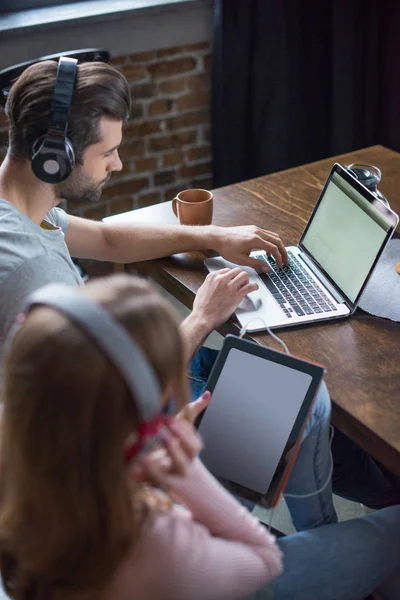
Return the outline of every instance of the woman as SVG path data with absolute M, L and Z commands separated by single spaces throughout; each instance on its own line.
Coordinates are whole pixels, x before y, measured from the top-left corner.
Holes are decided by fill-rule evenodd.
M 159 445 L 151 450 L 137 443 L 143 438 L 142 403 L 111 359 L 110 350 L 97 344 L 85 327 L 75 325 L 62 311 L 42 305 L 31 309 L 14 337 L 6 360 L 1 445 L 0 498 L 0 566 L 7 593 L 16 600 L 122 600 L 134 598 L 140 600 L 236 600 L 250 596 L 280 600 L 360 600 L 382 582 L 395 577 L 400 566 L 400 508 L 391 508 L 352 522 L 335 524 L 284 538 L 276 543 L 261 525 L 217 483 L 197 458 L 202 444 L 187 418 L 192 419 L 208 404 L 207 394 L 189 408 L 185 353 L 175 316 L 150 285 L 138 279 L 120 276 L 94 281 L 84 289 L 65 289 L 65 301 L 72 295 L 103 306 L 107 314 L 122 325 L 141 350 L 153 370 L 159 387 L 159 412 L 163 411 L 172 397 L 181 411 L 175 419 L 166 422 L 158 432 Z M 398 598 L 389 590 L 386 598 Z

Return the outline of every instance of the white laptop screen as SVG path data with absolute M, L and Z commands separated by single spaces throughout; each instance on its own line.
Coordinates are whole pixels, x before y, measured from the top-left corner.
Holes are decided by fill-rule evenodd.
M 332 279 L 350 301 L 354 302 L 358 295 L 381 248 L 391 224 L 376 208 L 344 179 L 338 173 L 334 172 L 302 241 L 302 245 Z

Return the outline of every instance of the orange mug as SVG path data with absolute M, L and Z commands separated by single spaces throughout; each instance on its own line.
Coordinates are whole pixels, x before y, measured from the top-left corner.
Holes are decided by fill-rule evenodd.
M 212 223 L 213 203 L 213 196 L 212 192 L 202 189 L 187 189 L 177 194 L 177 195 L 172 201 L 172 207 L 175 214 L 178 218 L 180 223 L 184 225 L 208 225 Z

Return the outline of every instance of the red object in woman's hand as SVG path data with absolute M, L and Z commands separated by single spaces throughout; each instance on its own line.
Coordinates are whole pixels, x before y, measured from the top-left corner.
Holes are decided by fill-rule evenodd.
M 162 439 L 161 432 L 171 422 L 171 418 L 164 415 L 159 415 L 148 422 L 144 422 L 140 424 L 137 431 L 138 435 L 137 441 L 126 447 L 124 458 L 126 463 L 128 463 L 135 458 L 141 453 L 146 450 L 148 450 Z

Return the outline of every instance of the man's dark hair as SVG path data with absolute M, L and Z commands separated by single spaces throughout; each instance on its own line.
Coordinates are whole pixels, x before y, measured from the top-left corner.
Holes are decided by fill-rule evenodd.
M 130 90 L 126 79 L 117 69 L 105 63 L 100 62 L 78 63 L 75 85 L 68 122 L 67 136 L 73 145 L 77 162 L 81 163 L 84 149 L 100 141 L 99 122 L 102 117 L 117 121 L 127 122 L 130 110 Z M 9 122 L 9 152 L 11 157 L 17 158 L 30 159 L 32 155 L 32 147 L 35 140 L 46 132 L 50 121 L 51 107 L 57 72 L 57 63 L 53 61 L 44 61 L 35 64 L 26 69 L 13 85 L 8 95 L 6 106 L 6 112 Z

